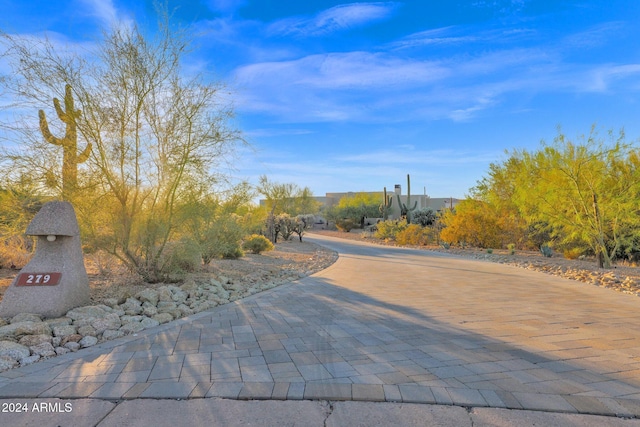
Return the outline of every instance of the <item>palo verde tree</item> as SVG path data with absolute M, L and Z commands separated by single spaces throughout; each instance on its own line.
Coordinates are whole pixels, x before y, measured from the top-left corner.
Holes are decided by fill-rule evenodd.
M 530 228 L 541 227 L 560 245 L 582 246 L 596 254 L 600 267 L 609 268 L 613 259 L 625 245 L 636 240 L 640 223 L 638 215 L 637 201 L 640 194 L 640 159 L 637 148 L 625 141 L 624 132 L 615 135 L 612 131 L 603 139 L 593 126 L 589 134 L 572 141 L 560 132 L 551 144 L 543 143 L 541 149 L 534 151 L 514 151 L 502 165 L 492 165 L 492 177 L 501 179 L 484 180 L 484 194 L 506 194 L 520 214 L 527 222 Z
M 117 25 L 105 32 L 103 38 L 89 54 L 73 53 L 46 40 L 35 43 L 30 39 L 3 34 L 5 53 L 11 64 L 14 78 L 7 80 L 6 90 L 23 103 L 21 123 L 29 123 L 31 112 L 27 107 L 45 108 L 53 97 L 66 98 L 68 84 L 82 114 L 75 117 L 78 136 L 86 146 L 93 146 L 90 155 L 79 171 L 77 209 L 90 239 L 151 281 L 158 280 L 167 243 L 178 238 L 177 210 L 194 188 L 214 188 L 220 178 L 215 169 L 240 139 L 238 132 L 228 126 L 233 113 L 228 106 L 228 95 L 221 84 L 206 82 L 202 76 L 186 75 L 182 63 L 191 43 L 188 34 L 170 25 L 168 14 L 160 12 L 162 17 L 153 36 L 144 35 L 136 25 Z M 44 182 L 59 182 L 59 173 L 52 165 L 53 161 L 43 162 L 42 153 L 54 160 L 59 154 L 51 156 L 53 147 L 30 129 L 39 131 L 38 126 L 16 126 L 24 130 L 22 141 L 32 149 L 20 147 L 4 154 L 17 171 L 29 171 Z M 64 129 L 57 128 L 51 134 L 64 134 Z
M 529 218 L 541 220 L 548 223 L 554 233 L 560 240 L 584 242 L 597 256 L 600 267 L 610 268 L 613 258 L 625 238 L 636 230 L 640 224 L 637 214 L 637 198 L 640 194 L 640 163 L 637 149 L 625 142 L 623 131 L 617 136 L 610 132 L 607 141 L 599 136 L 594 126 L 588 135 L 581 137 L 576 144 L 560 132 L 554 142 L 535 152 L 522 152 L 521 155 L 532 184 L 529 191 L 519 187 L 517 200 L 522 210 Z
M 363 225 L 364 218 L 377 218 L 380 214 L 380 201 L 384 193 L 375 193 L 357 192 L 359 193 L 350 194 L 342 197 L 335 206 L 332 206 L 327 213 L 328 218 L 336 222 L 338 226 L 345 229 L 349 229 Z

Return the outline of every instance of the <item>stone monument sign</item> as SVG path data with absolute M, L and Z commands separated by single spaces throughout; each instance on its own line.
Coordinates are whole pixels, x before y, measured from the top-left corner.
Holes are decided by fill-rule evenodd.
M 36 251 L 30 262 L 24 267 L 4 294 L 0 307 L 0 317 L 11 317 L 19 313 L 30 313 L 39 314 L 45 317 L 60 317 L 72 308 L 90 304 L 88 277 L 85 268 L 79 234 L 79 227 L 73 206 L 69 202 L 55 201 L 45 204 L 35 216 L 27 228 L 26 234 L 38 237 Z

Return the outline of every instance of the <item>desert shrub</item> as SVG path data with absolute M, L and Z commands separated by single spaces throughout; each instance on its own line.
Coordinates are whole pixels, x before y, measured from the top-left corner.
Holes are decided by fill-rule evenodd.
M 380 239 L 388 240 L 394 240 L 399 232 L 407 228 L 408 224 L 403 221 L 387 220 L 377 224 L 377 230 L 375 236 Z
M 182 280 L 187 273 L 196 271 L 201 266 L 201 250 L 198 244 L 194 239 L 184 238 L 179 241 L 168 244 L 162 254 L 162 259 L 159 279 L 172 282 Z
M 436 213 L 430 208 L 426 208 L 424 209 L 418 209 L 412 213 L 412 222 L 420 225 L 424 227 L 429 226 L 434 224 L 436 220 Z
M 125 273 L 126 268 L 120 260 L 115 256 L 103 250 L 96 250 L 89 253 L 85 252 L 85 261 L 88 265 L 88 268 L 91 267 L 101 275 L 105 276 L 120 275 Z
M 493 249 L 492 248 L 488 248 L 487 251 L 488 254 L 492 254 L 493 253 Z
M 348 232 L 352 229 L 357 227 L 360 224 L 356 224 L 354 220 L 348 218 L 346 219 L 340 219 L 336 220 L 336 226 L 339 230 L 344 232 Z
M 547 245 L 542 245 L 540 248 L 540 250 L 544 257 L 552 257 L 553 253 L 553 250 Z
M 221 258 L 229 258 L 234 259 L 242 256 L 241 242 L 245 234 L 245 230 L 239 222 L 236 215 L 224 215 L 216 219 L 206 231 L 200 244 L 202 259 L 204 264 L 208 264 L 212 259 Z
M 428 243 L 428 236 L 425 232 L 424 228 L 417 224 L 409 224 L 403 229 L 397 232 L 395 239 L 398 244 L 403 245 L 424 245 Z
M 568 259 L 573 260 L 578 258 L 582 255 L 584 251 L 583 249 L 578 247 L 573 247 L 575 248 L 566 248 L 563 250 L 563 254 L 566 259 Z
M 510 254 L 513 255 L 515 254 L 515 250 L 516 246 L 514 243 L 510 243 L 507 245 L 507 249 L 508 249 Z
M 255 254 L 260 254 L 261 252 L 273 250 L 274 246 L 266 237 L 261 235 L 253 234 L 248 239 L 243 242 L 242 248 L 245 250 Z
M 439 235 L 441 239 L 452 244 L 467 244 L 474 247 L 485 248 L 489 248 L 502 247 L 506 237 L 503 225 L 503 218 L 487 203 L 477 200 L 471 199 L 467 199 L 460 202 L 454 211 L 446 211 L 441 218 L 441 223 L 444 227 Z
M 297 219 L 293 217 L 286 213 L 283 213 L 275 217 L 275 224 L 277 232 L 280 234 L 285 241 L 288 241 L 295 230 L 298 224 Z
M 293 233 L 298 234 L 300 241 L 302 241 L 302 236 L 306 228 L 312 228 L 315 219 L 314 215 L 298 215 L 293 217 L 286 213 L 282 213 L 272 218 L 275 235 L 273 237 L 274 243 L 279 235 L 287 242 L 291 237 Z M 265 221 L 266 228 L 268 229 L 270 220 L 268 217 Z
M 265 210 L 255 209 L 254 211 L 245 213 L 238 221 L 241 226 L 242 226 L 246 233 L 251 234 L 258 234 L 264 232 L 267 214 Z
M 0 241 L 0 268 L 8 268 L 13 265 L 17 268 L 22 268 L 27 264 L 33 254 L 32 250 L 33 246 L 31 239 L 22 235 L 16 235 Z
M 295 217 L 297 221 L 303 224 L 303 229 L 309 229 L 313 228 L 316 219 L 315 215 L 311 214 L 300 214 Z
M 380 201 L 382 197 L 382 193 L 357 193 L 345 196 L 340 199 L 337 205 L 331 207 L 326 213 L 328 219 L 335 222 L 340 230 L 339 223 L 342 223 L 348 230 L 361 227 L 363 218 L 375 218 L 379 216 L 379 209 Z M 349 220 L 351 222 L 343 222 Z

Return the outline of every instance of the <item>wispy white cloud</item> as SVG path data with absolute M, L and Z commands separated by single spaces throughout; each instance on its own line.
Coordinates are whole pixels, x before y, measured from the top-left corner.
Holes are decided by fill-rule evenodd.
M 388 18 L 399 5 L 397 2 L 363 2 L 336 6 L 326 10 L 322 11 L 311 17 L 297 16 L 299 17 L 291 17 L 276 21 L 269 26 L 268 33 L 272 34 L 285 35 L 317 36 L 362 26 Z
M 448 26 L 446 27 L 431 29 L 410 34 L 388 44 L 389 49 L 411 49 L 428 47 L 430 48 L 437 47 L 458 46 L 464 44 L 494 43 L 501 45 L 532 38 L 538 35 L 538 31 L 527 28 L 511 28 L 495 30 L 482 30 L 459 26 Z
M 252 81 L 260 77 L 270 77 L 290 84 L 329 89 L 366 89 L 372 87 L 385 87 L 401 85 L 408 85 L 441 79 L 448 71 L 436 62 L 408 60 L 383 54 L 364 52 L 350 52 L 307 56 L 297 60 L 256 64 L 240 68 L 235 75 L 241 81 Z
M 133 20 L 129 17 L 118 11 L 112 0 L 79 0 L 82 5 L 83 3 L 87 14 L 96 18 L 107 28 L 111 28 L 119 26 L 126 26 L 128 27 L 133 25 Z
M 607 42 L 613 37 L 620 33 L 624 28 L 626 24 L 620 21 L 612 21 L 599 24 L 586 30 L 569 35 L 562 40 L 562 46 L 566 49 L 571 49 L 569 50 L 591 48 L 601 46 Z
M 242 110 L 286 116 L 294 122 L 340 120 L 372 121 L 382 117 L 388 121 L 424 118 L 468 120 L 478 113 L 497 104 L 503 94 L 517 90 L 544 89 L 546 84 L 552 84 L 556 88 L 561 84 L 555 58 L 548 53 L 531 49 L 518 49 L 485 54 L 475 57 L 452 57 L 434 61 L 418 60 L 386 53 L 354 52 L 313 55 L 294 60 L 253 64 L 236 70 L 234 79 L 241 91 L 241 98 L 237 105 Z
M 477 35 L 456 35 L 455 27 L 449 26 L 450 27 L 445 27 L 427 30 L 411 34 L 389 44 L 389 47 L 393 49 L 398 49 L 402 48 L 406 49 L 424 46 L 443 45 L 466 43 L 477 41 L 480 37 Z
M 637 91 L 640 87 L 640 64 L 629 64 L 623 65 L 607 64 L 596 68 L 589 73 L 591 77 L 584 89 L 596 92 L 605 92 L 610 90 L 621 82 L 625 82 L 627 89 L 634 87 Z M 631 79 L 635 82 L 630 82 Z

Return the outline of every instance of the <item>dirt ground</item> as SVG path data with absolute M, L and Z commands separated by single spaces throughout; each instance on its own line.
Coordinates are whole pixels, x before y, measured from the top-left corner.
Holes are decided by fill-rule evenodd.
M 312 243 L 292 241 L 278 243 L 274 250 L 257 255 L 248 253 L 239 259 L 224 259 L 214 260 L 198 272 L 189 274 L 184 281 L 207 281 L 211 278 L 228 278 L 235 284 L 249 287 L 253 284 L 268 281 L 283 282 L 312 274 L 329 266 L 337 259 L 337 254 Z M 86 256 L 85 263 L 89 277 L 91 299 L 95 304 L 106 298 L 115 298 L 123 300 L 145 288 L 156 288 L 167 284 L 163 283 L 149 284 L 105 256 Z M 0 272 L 0 298 L 20 271 L 4 268 Z

